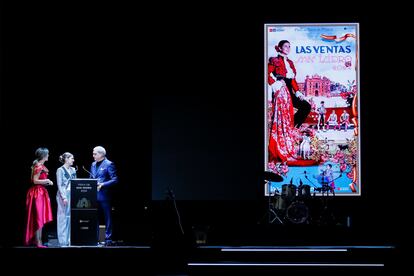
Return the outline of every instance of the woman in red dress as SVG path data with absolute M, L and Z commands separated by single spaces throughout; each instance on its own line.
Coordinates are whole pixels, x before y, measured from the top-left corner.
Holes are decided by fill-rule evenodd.
M 48 179 L 48 170 L 43 163 L 48 160 L 49 152 L 47 148 L 38 148 L 35 153 L 36 159 L 33 163 L 31 180 L 33 184 L 29 189 L 27 193 L 26 200 L 27 218 L 25 238 L 25 245 L 35 245 L 40 248 L 47 247 L 42 244 L 42 229 L 45 224 L 53 220 L 50 200 L 47 189 L 43 186 L 53 185 L 52 181 Z
M 296 70 L 293 63 L 287 56 L 290 51 L 290 44 L 288 40 L 283 40 L 275 47 L 279 55 L 269 59 L 268 70 L 268 83 L 272 92 L 271 106 L 271 110 L 269 118 L 269 142 L 268 146 L 269 158 L 270 163 L 284 162 L 296 159 L 295 138 L 296 133 L 295 124 L 301 126 L 303 119 L 295 123 L 294 106 L 292 97 L 301 97 L 301 101 L 304 97 L 299 91 L 295 78 Z M 297 96 L 293 93 L 295 91 L 299 92 Z

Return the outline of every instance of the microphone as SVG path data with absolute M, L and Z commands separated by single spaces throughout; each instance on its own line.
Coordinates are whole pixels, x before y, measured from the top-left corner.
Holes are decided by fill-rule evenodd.
M 83 166 L 82 165 L 83 170 L 87 172 L 90 176 L 90 177 L 94 178 L 92 174 Z
M 175 196 L 173 191 L 171 187 L 169 185 L 167 188 L 167 194 L 171 199 L 175 199 Z
M 311 180 L 308 178 L 306 170 L 304 171 L 305 177 L 309 182 Z
M 316 185 L 308 178 L 306 170 L 304 171 L 305 177 L 315 188 L 316 189 L 317 189 Z

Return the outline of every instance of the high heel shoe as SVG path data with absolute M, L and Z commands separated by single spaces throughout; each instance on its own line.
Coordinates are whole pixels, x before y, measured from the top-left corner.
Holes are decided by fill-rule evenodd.
M 46 248 L 48 247 L 44 245 L 39 243 L 40 244 L 36 244 L 36 248 Z

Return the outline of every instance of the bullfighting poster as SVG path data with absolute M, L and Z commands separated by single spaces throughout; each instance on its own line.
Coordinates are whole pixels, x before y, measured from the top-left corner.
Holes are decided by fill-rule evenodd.
M 360 96 L 359 69 L 359 23 L 335 23 L 333 24 L 265 24 L 265 86 L 265 171 L 269 171 L 281 176 L 280 180 L 271 182 L 265 188 L 266 195 L 281 191 L 284 184 L 292 184 L 298 187 L 308 187 L 312 194 L 320 195 L 325 192 L 337 195 L 361 195 L 360 160 L 360 133 L 359 100 Z

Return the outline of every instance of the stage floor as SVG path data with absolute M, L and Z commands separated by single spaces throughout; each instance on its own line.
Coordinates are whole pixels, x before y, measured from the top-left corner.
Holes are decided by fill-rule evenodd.
M 3 251 L 8 253 L 5 259 L 25 260 L 30 263 L 45 262 L 58 263 L 62 260 L 79 260 L 76 266 L 66 268 L 70 270 L 89 269 L 93 267 L 99 271 L 105 271 L 104 267 L 97 265 L 95 260 L 101 260 L 102 264 L 109 265 L 115 265 L 121 269 L 134 269 L 139 272 L 146 271 L 153 275 L 201 275 L 222 274 L 248 274 L 257 275 L 280 272 L 315 272 L 322 273 L 363 271 L 379 273 L 394 271 L 399 262 L 397 261 L 401 253 L 401 249 L 394 245 L 285 245 L 281 246 L 245 245 L 234 246 L 222 245 L 203 245 L 199 246 L 169 245 L 162 246 L 158 244 L 154 246 L 147 245 L 135 246 L 81 246 L 53 247 L 41 249 L 30 247 L 17 247 L 9 248 Z M 88 266 L 88 262 L 92 262 L 92 266 Z

